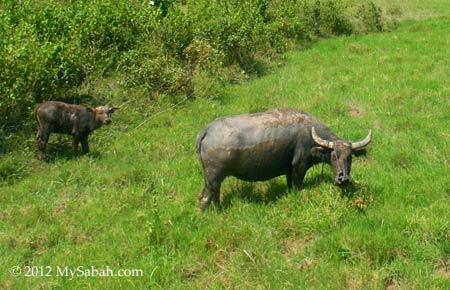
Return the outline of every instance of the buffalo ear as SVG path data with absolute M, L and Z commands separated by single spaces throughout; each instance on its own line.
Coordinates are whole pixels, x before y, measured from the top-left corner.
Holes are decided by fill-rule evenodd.
M 110 111 L 109 109 L 110 113 L 114 113 L 116 111 L 120 109 L 117 107 L 112 107 L 111 109 L 110 107 Z
M 352 153 L 357 157 L 361 156 L 365 156 L 367 155 L 367 151 L 364 147 L 363 149 L 357 150 L 353 150 Z
M 311 154 L 312 156 L 322 158 L 323 155 L 329 151 L 329 149 L 323 147 L 317 146 L 318 147 L 313 147 L 311 150 Z

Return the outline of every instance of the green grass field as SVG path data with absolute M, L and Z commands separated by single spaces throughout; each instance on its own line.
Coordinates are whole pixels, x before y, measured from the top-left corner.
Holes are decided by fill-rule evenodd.
M 221 97 L 190 100 L 173 107 L 153 109 L 126 100 L 129 92 L 112 85 L 113 80 L 105 80 L 100 88 L 122 103 L 110 127 L 98 129 L 90 138 L 92 152 L 75 160 L 70 159 L 70 139 L 54 135 L 49 146 L 51 163 L 36 161 L 33 137 L 29 138 L 14 151 L 0 156 L 0 289 L 350 289 L 450 289 L 450 135 L 450 16 L 450 3 L 443 1 L 397 1 L 404 17 L 396 31 L 360 36 L 350 36 L 319 41 L 307 48 L 287 54 L 285 64 L 259 79 L 225 88 Z M 202 186 L 201 168 L 195 153 L 195 136 L 202 128 L 216 117 L 264 110 L 278 107 L 292 107 L 309 111 L 333 129 L 339 136 L 351 140 L 362 139 L 370 128 L 374 135 L 366 156 L 354 159 L 352 168 L 353 186 L 345 189 L 333 186 L 333 177 L 329 166 L 317 166 L 308 171 L 303 190 L 287 191 L 284 177 L 265 182 L 248 183 L 230 177 L 222 185 L 222 207 L 208 209 L 203 215 L 198 212 L 197 196 Z M 128 277 L 86 277 L 103 274 L 90 271 L 93 267 L 100 271 L 108 267 L 115 273 L 124 269 Z M 65 268 L 76 271 L 74 277 L 61 271 Z

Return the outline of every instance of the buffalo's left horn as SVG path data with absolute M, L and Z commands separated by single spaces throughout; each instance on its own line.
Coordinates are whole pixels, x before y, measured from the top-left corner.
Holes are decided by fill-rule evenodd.
M 357 142 L 353 142 L 351 145 L 351 148 L 357 150 L 362 148 L 369 144 L 371 140 L 372 130 L 369 130 L 369 132 L 367 136 L 362 140 Z
M 334 142 L 332 142 L 325 140 L 318 136 L 316 132 L 314 127 L 312 127 L 312 137 L 315 142 L 323 147 L 331 149 L 335 148 L 334 147 Z

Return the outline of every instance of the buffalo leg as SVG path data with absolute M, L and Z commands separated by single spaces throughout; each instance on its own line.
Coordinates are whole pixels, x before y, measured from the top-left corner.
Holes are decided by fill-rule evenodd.
M 221 205 L 220 204 L 220 188 L 221 182 L 212 182 L 205 180 L 205 183 L 203 188 L 199 195 L 200 209 L 202 212 L 208 207 L 211 202 L 211 201 L 217 206 Z
M 287 175 L 286 173 L 286 177 L 287 185 L 289 190 L 292 189 L 292 169 L 291 172 L 290 171 Z
M 302 185 L 307 169 L 303 164 L 298 164 L 300 165 L 293 166 L 291 172 L 287 175 L 288 186 L 291 189 L 293 184 L 295 188 L 300 188 Z
M 88 135 L 85 135 L 81 137 L 81 141 L 82 149 L 84 153 L 88 153 L 89 151 L 88 139 Z

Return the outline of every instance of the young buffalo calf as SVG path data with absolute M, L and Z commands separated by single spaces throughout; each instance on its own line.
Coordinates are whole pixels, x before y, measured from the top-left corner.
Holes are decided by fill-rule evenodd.
M 79 142 L 81 141 L 83 152 L 85 153 L 89 152 L 88 139 L 88 135 L 94 130 L 102 126 L 102 124 L 111 124 L 110 114 L 119 109 L 117 107 L 101 106 L 94 108 L 90 108 L 82 106 L 53 101 L 49 101 L 35 106 L 35 115 L 38 125 L 37 136 L 36 134 L 38 149 L 38 159 L 43 160 L 45 157 L 46 146 L 48 142 L 50 133 L 54 133 L 69 134 L 73 136 L 73 156 L 77 156 L 77 150 Z

